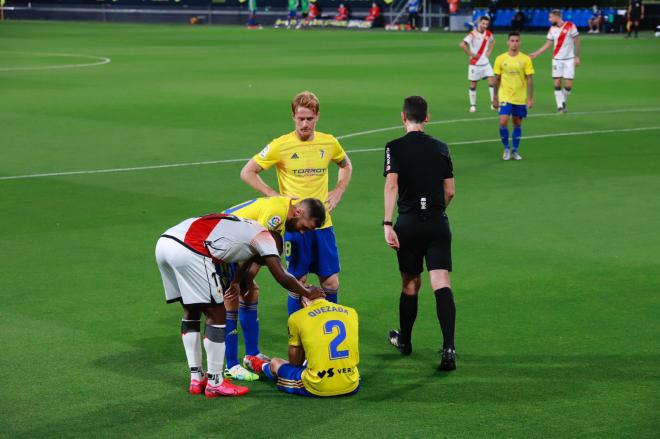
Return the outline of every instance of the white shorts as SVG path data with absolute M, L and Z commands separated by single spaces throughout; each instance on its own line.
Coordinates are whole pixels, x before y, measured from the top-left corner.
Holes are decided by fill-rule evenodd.
M 220 284 L 215 265 L 211 259 L 194 252 L 175 240 L 161 236 L 156 245 L 156 259 L 162 278 L 165 294 L 165 298 L 168 303 L 179 301 L 186 305 L 203 304 L 223 304 L 223 293 L 217 291 Z
M 562 60 L 558 60 L 552 59 L 552 77 L 555 78 L 574 79 L 575 75 L 575 59 Z
M 483 65 L 468 65 L 468 81 L 478 81 L 488 77 L 493 77 L 494 75 L 491 65 L 490 63 Z

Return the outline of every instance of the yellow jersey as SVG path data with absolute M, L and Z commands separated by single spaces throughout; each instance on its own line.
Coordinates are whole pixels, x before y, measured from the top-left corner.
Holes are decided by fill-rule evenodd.
M 535 73 L 531 58 L 527 55 L 519 52 L 515 57 L 510 56 L 507 52 L 500 55 L 496 58 L 493 70 L 494 74 L 500 76 L 500 85 L 498 93 L 498 98 L 501 103 L 510 103 L 516 105 L 527 105 L 527 91 L 528 81 L 527 76 Z
M 332 396 L 345 394 L 354 391 L 358 386 L 361 378 L 357 367 L 359 362 L 358 337 L 358 317 L 356 311 L 352 308 L 340 305 L 322 299 L 316 301 L 310 306 L 293 313 L 288 319 L 289 339 L 289 346 L 303 346 L 307 361 L 307 366 L 302 375 L 302 381 L 306 390 L 317 396 Z
M 347 155 L 335 137 L 331 135 L 318 132 L 314 132 L 313 140 L 301 141 L 295 131 L 271 141 L 262 151 L 253 157 L 256 163 L 264 169 L 268 169 L 275 164 L 280 194 L 302 199 L 307 198 L 317 198 L 323 202 L 327 202 L 329 178 L 328 171 L 330 161 L 337 163 L 341 162 Z M 322 229 L 332 226 L 332 220 L 328 213 Z
M 227 214 L 232 214 L 241 218 L 252 220 L 257 222 L 268 230 L 277 232 L 283 234 L 285 230 L 285 224 L 291 202 L 291 198 L 283 197 L 263 197 L 250 200 L 232 207 L 221 212 Z

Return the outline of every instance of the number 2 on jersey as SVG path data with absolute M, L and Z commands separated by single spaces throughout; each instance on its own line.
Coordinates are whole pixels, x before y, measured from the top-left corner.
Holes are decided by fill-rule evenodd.
M 325 323 L 324 328 L 324 333 L 330 335 L 334 333 L 334 328 L 338 328 L 338 333 L 336 337 L 330 342 L 329 347 L 329 355 L 331 360 L 341 359 L 348 358 L 349 354 L 349 350 L 338 350 L 339 345 L 345 341 L 346 337 L 346 328 L 343 322 L 339 320 L 330 320 Z

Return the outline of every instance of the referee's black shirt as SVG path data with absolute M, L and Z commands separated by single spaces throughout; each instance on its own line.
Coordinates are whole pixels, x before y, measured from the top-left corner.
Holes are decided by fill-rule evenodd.
M 384 177 L 391 173 L 398 173 L 398 210 L 399 214 L 414 212 L 419 212 L 422 208 L 431 211 L 444 211 L 446 207 L 444 195 L 444 179 L 454 178 L 452 161 L 446 144 L 421 131 L 411 131 L 404 136 L 388 143 L 385 149 Z

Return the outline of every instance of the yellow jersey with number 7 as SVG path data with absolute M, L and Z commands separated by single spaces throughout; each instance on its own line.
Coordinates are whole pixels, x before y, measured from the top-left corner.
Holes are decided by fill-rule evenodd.
M 305 141 L 300 140 L 295 131 L 271 141 L 260 153 L 256 154 L 253 158 L 258 165 L 264 169 L 276 166 L 279 190 L 282 195 L 296 197 L 301 200 L 307 198 L 317 198 L 323 202 L 327 202 L 329 179 L 328 175 L 330 162 L 340 163 L 346 157 L 346 153 L 334 136 L 315 131 L 313 140 Z M 325 223 L 321 229 L 333 226 L 329 213 Z

